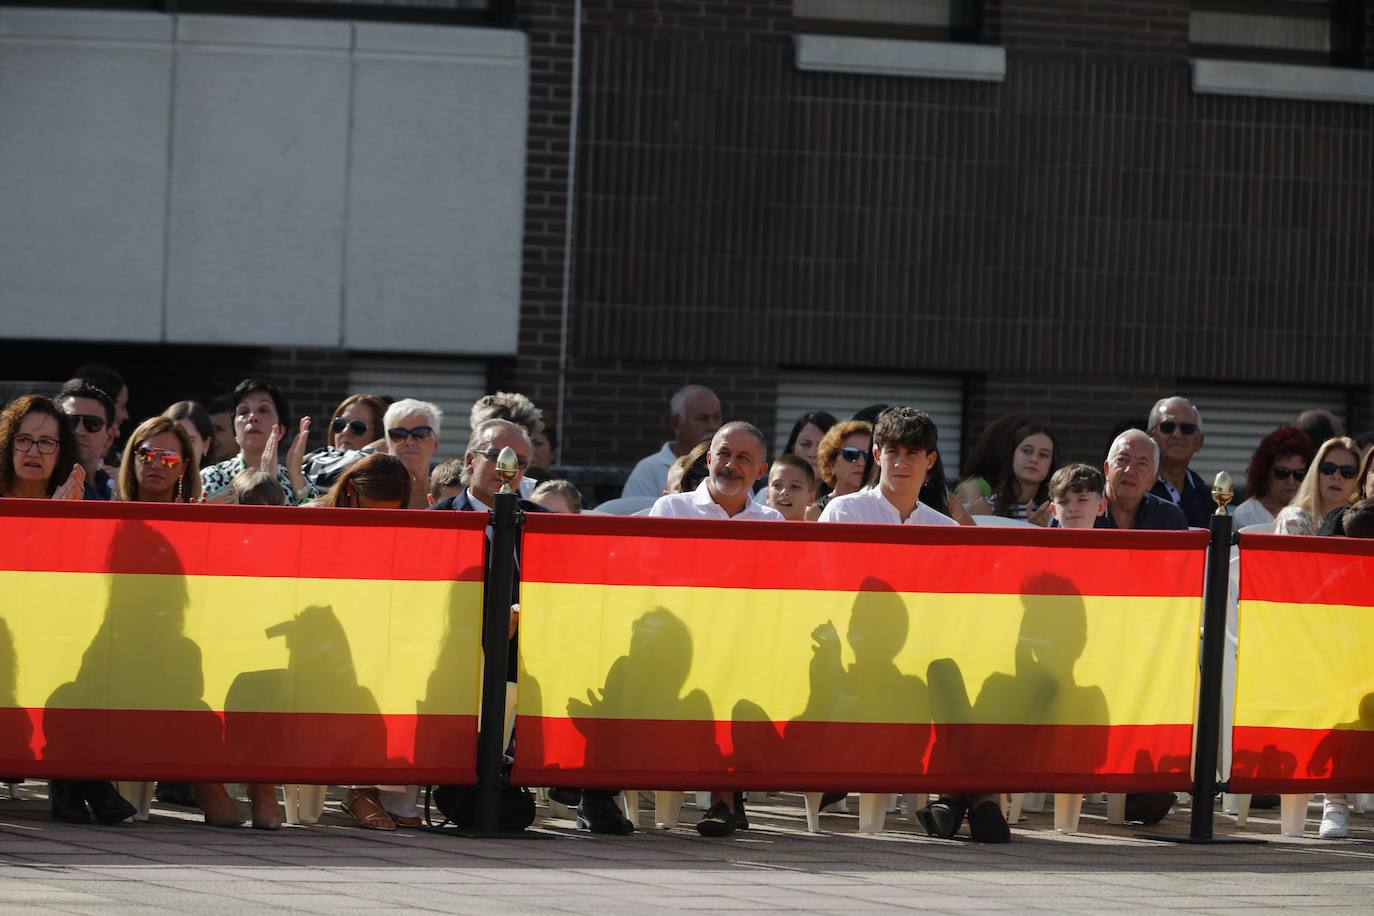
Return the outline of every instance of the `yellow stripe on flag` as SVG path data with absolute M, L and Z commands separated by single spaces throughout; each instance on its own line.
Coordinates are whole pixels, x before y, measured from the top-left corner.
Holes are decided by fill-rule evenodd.
M 1238 726 L 1374 731 L 1374 634 L 1370 606 L 1322 605 L 1249 600 L 1240 602 L 1238 676 L 1234 722 Z
M 902 692 L 912 676 L 926 682 L 931 661 L 953 659 L 977 721 L 1003 724 L 1124 725 L 1192 722 L 1200 606 L 1198 598 L 981 595 L 558 584 L 525 581 L 522 588 L 520 713 L 533 716 L 567 716 L 570 701 L 592 705 L 598 718 L 680 720 L 699 718 L 706 707 L 716 720 L 806 720 L 887 723 L 945 722 L 935 694 L 949 695 L 947 678 L 930 690 L 932 710 L 922 709 Z M 848 684 L 842 690 L 813 689 L 813 660 L 819 657 L 816 676 L 822 680 L 841 669 Z M 607 685 L 609 675 L 637 687 L 587 695 L 588 685 Z M 857 694 L 865 700 L 850 709 L 816 698 Z M 1026 696 L 1027 684 L 1041 684 L 1052 697 Z M 872 678 L 872 690 L 853 679 Z M 825 663 L 837 652 L 840 666 Z
M 0 571 L 0 619 L 11 633 L 17 670 L 15 706 L 44 708 L 62 685 L 61 706 L 78 708 L 169 710 L 224 709 L 233 689 L 233 710 L 248 712 L 289 712 L 475 715 L 478 709 L 481 582 L 268 578 Z

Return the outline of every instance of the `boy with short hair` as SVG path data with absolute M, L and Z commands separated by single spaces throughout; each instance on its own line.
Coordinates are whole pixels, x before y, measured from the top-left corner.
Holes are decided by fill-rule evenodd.
M 457 496 L 462 493 L 464 487 L 462 481 L 463 461 L 457 458 L 452 458 L 439 463 L 431 472 L 429 486 L 428 500 L 430 507 L 442 500 Z
M 1051 478 L 1048 489 L 1055 526 L 1070 529 L 1092 529 L 1096 520 L 1107 510 L 1107 500 L 1105 494 L 1105 479 L 1101 471 L 1086 464 L 1072 464 L 1061 468 Z
M 808 461 L 794 454 L 785 454 L 777 457 L 771 465 L 766 486 L 767 505 L 781 513 L 786 521 L 804 521 L 807 507 L 816 501 L 817 494 L 817 483 L 815 473 Z
M 247 468 L 235 476 L 231 483 L 235 503 L 240 505 L 281 506 L 285 504 L 285 494 L 278 480 L 266 472 L 256 468 Z
M 582 510 L 582 495 L 576 486 L 570 481 L 563 479 L 549 479 L 538 484 L 530 496 L 531 501 L 552 512 L 568 514 L 579 514 Z

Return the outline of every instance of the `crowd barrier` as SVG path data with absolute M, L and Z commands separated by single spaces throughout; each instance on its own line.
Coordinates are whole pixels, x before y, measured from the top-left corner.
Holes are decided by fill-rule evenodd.
M 371 784 L 475 781 L 485 518 L 475 515 L 60 502 L 0 500 L 0 774 L 45 778 Z
M 495 824 L 503 729 L 477 729 L 482 720 L 505 724 L 508 603 L 521 602 L 514 783 L 543 786 L 893 792 L 1194 791 L 1194 834 L 1209 836 L 1219 723 L 1230 520 L 1220 516 L 1208 532 L 1128 532 L 774 524 L 518 514 L 513 496 L 500 496 L 494 515 L 0 500 L 0 776 L 329 784 L 480 782 L 479 823 Z M 1241 535 L 1239 645 L 1229 786 L 1232 792 L 1371 791 L 1374 780 L 1374 544 L 1352 540 Z

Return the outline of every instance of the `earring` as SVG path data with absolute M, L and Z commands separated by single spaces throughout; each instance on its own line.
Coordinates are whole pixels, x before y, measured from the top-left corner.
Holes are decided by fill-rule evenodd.
M 184 475 L 177 480 L 174 497 L 174 502 L 183 502 L 183 493 Z

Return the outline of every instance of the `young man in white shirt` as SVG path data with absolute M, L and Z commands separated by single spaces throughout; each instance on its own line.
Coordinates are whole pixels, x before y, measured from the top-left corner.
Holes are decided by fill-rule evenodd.
M 707 458 L 708 477 L 694 490 L 659 497 L 649 512 L 651 517 L 672 518 L 697 518 L 721 520 L 784 521 L 783 516 L 775 510 L 752 500 L 752 485 L 763 476 L 766 465 L 766 439 L 756 427 L 741 421 L 733 421 L 721 427 L 712 438 Z M 722 837 L 749 826 L 743 806 L 743 793 L 717 791 L 712 793 L 712 806 L 697 824 L 698 833 L 708 837 Z
M 938 456 L 938 431 L 928 413 L 908 407 L 893 407 L 881 414 L 874 427 L 872 449 L 880 473 L 878 482 L 872 487 L 832 499 L 821 514 L 819 522 L 870 523 L 908 525 L 957 525 L 953 519 L 921 503 L 918 496 Z M 945 796 L 918 812 L 921 823 L 931 835 L 948 838 L 957 833 L 967 812 L 971 836 L 975 841 L 997 843 L 1008 841 L 1010 834 L 997 795 Z

